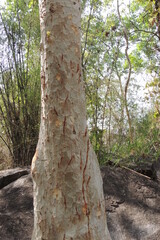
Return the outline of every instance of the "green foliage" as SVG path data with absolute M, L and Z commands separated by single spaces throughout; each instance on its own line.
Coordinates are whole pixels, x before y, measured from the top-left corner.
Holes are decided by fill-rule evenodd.
M 158 142 L 158 129 L 157 124 L 159 116 L 159 86 L 159 70 L 158 65 L 159 61 L 158 54 L 160 48 L 157 42 L 158 38 L 156 20 L 158 12 L 155 9 L 155 1 L 131 1 L 130 8 L 128 9 L 122 5 L 121 16 L 121 22 L 116 11 L 112 6 L 112 1 L 99 5 L 93 6 L 95 2 L 89 1 L 85 1 L 84 14 L 82 21 L 82 61 L 87 101 L 87 111 L 90 134 L 91 141 L 101 164 L 105 164 L 109 161 L 129 165 L 133 163 L 136 164 L 149 158 L 154 159 L 159 156 L 159 150 L 153 151 L 155 143 Z M 145 110 L 146 101 L 143 109 L 138 106 L 136 93 L 141 84 L 141 80 L 137 78 L 137 74 L 149 72 L 156 76 L 148 85 L 148 101 L 152 102 L 152 106 L 153 110 Z M 128 55 L 131 65 L 131 81 L 127 91 L 127 104 L 124 99 L 125 82 L 128 77 L 129 63 L 125 52 L 128 47 Z M 128 121 L 126 116 L 125 103 L 128 106 L 134 135 L 132 143 L 130 140 L 129 135 Z M 124 32 L 125 27 L 128 40 L 128 46 L 127 48 Z M 102 14 L 102 10 L 107 12 L 107 18 Z M 142 155 L 148 155 L 143 159 Z M 110 12 L 106 10 L 110 8 Z
M 1 38 L 0 45 L 6 51 L 2 51 L 0 69 L 1 77 L 0 100 L 1 104 L 0 106 L 1 128 L 2 131 L 1 136 L 7 146 L 13 159 L 14 166 L 29 165 L 31 162 L 37 143 L 39 131 L 40 105 L 40 77 L 39 44 L 40 35 L 38 15 L 38 4 L 34 1 L 29 1 L 27 6 L 26 1 L 20 1 L 16 0 L 12 1 L 8 0 L 7 3 L 6 8 L 1 15 L 1 30 L 3 34 Z M 5 135 L 5 140 L 2 136 L 4 131 Z
M 159 60 L 160 44 L 159 9 L 156 4 L 157 1 L 143 0 L 130 1 L 130 5 L 128 7 L 125 1 L 120 1 L 119 14 L 112 1 L 108 0 L 82 0 L 82 20 L 81 24 L 82 34 L 82 65 L 86 95 L 87 111 L 88 122 L 91 142 L 98 157 L 100 164 L 105 164 L 109 161 L 119 164 L 129 166 L 140 163 L 149 159 L 156 159 L 160 156 L 159 147 L 159 122 L 160 80 Z M 40 95 L 40 83 L 39 74 L 40 70 L 39 51 L 40 33 L 38 9 L 38 4 L 37 0 L 7 0 L 6 10 L 2 13 L 2 19 L 3 33 L 0 37 L 0 45 L 3 45 L 6 51 L 5 57 L 2 56 L 3 63 L 1 69 L 2 78 L 1 83 L 1 96 L 0 101 L 1 111 L 2 129 L 5 134 L 5 139 L 16 164 L 29 164 L 33 154 L 38 136 Z M 146 81 L 146 100 L 143 95 L 139 97 L 137 93 L 141 88 L 142 81 Z M 144 73 L 151 79 L 140 80 Z M 127 113 L 127 107 L 132 126 L 129 126 L 129 119 Z M 133 136 L 132 142 L 129 135 L 132 130 Z M 147 102 L 151 102 L 151 108 L 148 107 Z M 138 104 L 139 100 L 143 105 L 143 107 Z M 131 76 L 128 75 L 131 68 Z
M 111 153 L 108 157 L 107 161 L 109 160 L 113 162 L 122 166 L 134 167 L 137 166 L 144 164 L 148 164 L 155 161 L 159 158 L 160 154 L 160 147 L 159 149 L 160 143 L 160 130 L 156 120 L 154 119 L 152 111 L 140 119 L 136 122 L 134 131 L 135 137 L 133 142 L 131 144 L 127 138 L 126 137 L 124 141 L 120 143 L 116 142 L 112 147 Z

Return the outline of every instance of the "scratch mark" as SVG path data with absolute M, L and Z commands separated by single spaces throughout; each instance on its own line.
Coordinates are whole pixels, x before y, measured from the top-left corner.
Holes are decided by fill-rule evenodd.
M 76 131 L 74 125 L 73 128 L 73 134 L 76 134 Z
M 80 170 L 82 170 L 82 153 L 80 151 Z
M 86 186 L 87 188 L 90 181 L 91 177 L 91 176 L 89 176 L 86 184 Z
M 66 198 L 67 197 L 63 196 L 64 197 L 64 201 L 65 211 L 67 209 L 67 205 Z
M 62 53 L 61 60 L 62 63 L 64 58 L 63 54 Z
M 87 136 L 88 128 L 86 127 L 84 135 L 86 137 Z
M 65 132 L 66 122 L 66 116 L 64 117 L 63 126 L 63 133 L 65 136 Z
M 56 8 L 52 2 L 50 5 L 49 11 L 50 10 L 51 13 L 54 13 L 56 10 Z
M 79 64 L 77 64 L 77 73 L 78 73 L 80 69 Z
M 81 73 L 79 73 L 79 76 L 78 83 L 82 82 L 81 81 Z
M 44 100 L 45 101 L 49 100 L 48 99 L 48 95 L 46 93 Z
M 64 158 L 62 156 L 60 162 L 58 162 L 58 169 L 62 163 Z
M 86 158 L 85 165 L 83 171 L 83 175 L 82 188 L 83 198 L 85 206 L 87 206 L 87 204 L 85 196 L 85 191 L 84 187 L 85 183 L 85 174 L 87 167 L 88 161 L 89 147 L 89 140 L 88 138 L 87 145 L 87 149 Z
M 75 156 L 73 154 L 67 165 L 65 170 L 65 172 L 70 164 L 71 166 L 71 163 L 74 159 L 75 161 Z
M 90 211 L 88 207 L 85 195 L 85 187 L 84 189 L 85 181 L 85 174 L 87 167 L 88 163 L 89 151 L 89 140 L 88 138 L 87 145 L 87 149 L 86 158 L 85 165 L 83 171 L 83 177 L 82 188 L 82 192 L 84 204 L 83 209 L 84 214 L 87 216 L 88 222 L 88 236 L 90 240 Z
M 81 219 L 80 214 L 78 212 L 77 205 L 76 207 L 76 216 L 77 214 L 79 221 Z
M 44 91 L 46 85 L 45 80 L 45 75 L 42 74 L 41 77 L 41 84 Z
M 54 106 L 54 111 L 57 116 L 58 116 L 58 114 Z
M 65 100 L 65 105 L 68 99 L 68 93 L 67 96 Z

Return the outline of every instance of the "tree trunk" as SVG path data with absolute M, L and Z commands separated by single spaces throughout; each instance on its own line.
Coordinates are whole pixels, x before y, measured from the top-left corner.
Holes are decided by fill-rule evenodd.
M 124 101 L 126 113 L 128 121 L 129 130 L 129 134 L 130 142 L 133 143 L 133 132 L 132 123 L 129 110 L 128 105 L 127 96 L 128 92 L 128 88 L 130 83 L 132 71 L 132 66 L 130 58 L 128 53 L 129 45 L 129 39 L 127 33 L 127 29 L 125 25 L 122 20 L 119 7 L 120 7 L 119 2 L 119 0 L 117 0 L 117 8 L 119 19 L 123 27 L 123 34 L 126 42 L 125 53 L 126 58 L 128 63 L 129 68 L 128 71 L 128 75 L 127 80 L 125 85 L 124 96 Z
M 41 122 L 39 139 L 36 152 L 32 161 L 32 173 L 34 185 L 34 229 L 32 239 L 37 240 L 106 240 L 110 239 L 106 223 L 105 204 L 103 195 L 102 182 L 98 161 L 90 143 L 87 130 L 86 119 L 85 98 L 81 71 L 80 20 L 80 1 L 64 0 L 42 0 L 40 3 L 41 43 L 41 85 L 42 97 Z

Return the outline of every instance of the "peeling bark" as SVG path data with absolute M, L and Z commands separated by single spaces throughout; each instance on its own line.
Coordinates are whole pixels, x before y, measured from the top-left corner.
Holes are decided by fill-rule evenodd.
M 110 239 L 106 223 L 106 217 L 101 175 L 97 159 L 90 143 L 87 131 L 86 118 L 85 98 L 82 77 L 81 61 L 80 28 L 80 0 L 40 0 L 40 7 L 41 38 L 41 73 L 42 87 L 41 85 L 42 97 L 41 122 L 39 139 L 36 152 L 32 162 L 32 173 L 34 184 L 34 229 L 32 239 L 35 240 L 98 240 L 106 240 Z

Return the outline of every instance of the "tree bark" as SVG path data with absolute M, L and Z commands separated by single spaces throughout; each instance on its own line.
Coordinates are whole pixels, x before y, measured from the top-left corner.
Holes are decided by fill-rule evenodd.
M 36 152 L 32 161 L 32 173 L 34 185 L 34 229 L 32 239 L 35 240 L 96 240 L 106 240 L 110 239 L 106 223 L 105 205 L 100 171 L 97 159 L 89 140 L 86 121 L 86 113 L 84 87 L 83 86 L 81 65 L 80 24 L 80 0 L 40 0 L 41 46 L 41 90 L 42 94 L 41 99 L 42 104 L 41 111 L 41 121 L 39 139 Z

